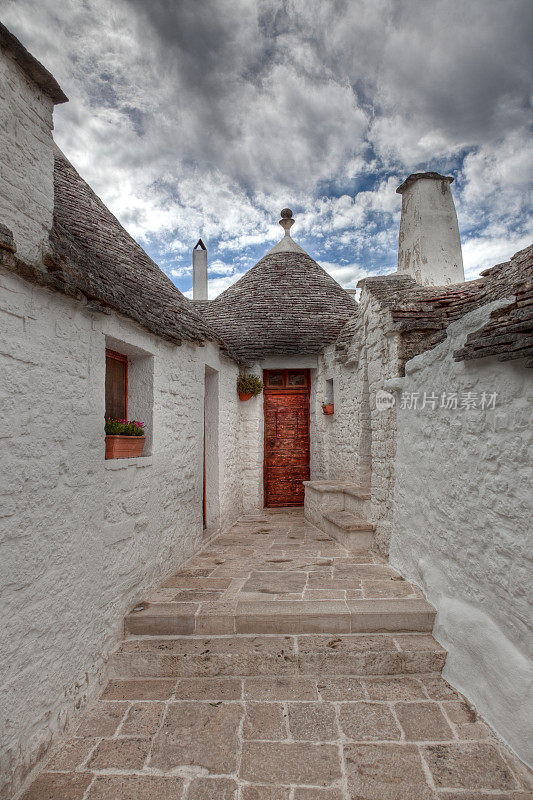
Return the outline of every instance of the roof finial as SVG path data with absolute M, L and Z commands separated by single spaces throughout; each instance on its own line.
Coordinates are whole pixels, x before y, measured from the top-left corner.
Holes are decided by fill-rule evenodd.
M 292 217 L 292 210 L 288 208 L 284 208 L 281 212 L 282 219 L 278 223 L 283 227 L 285 232 L 285 236 L 290 236 L 290 229 L 295 221 Z

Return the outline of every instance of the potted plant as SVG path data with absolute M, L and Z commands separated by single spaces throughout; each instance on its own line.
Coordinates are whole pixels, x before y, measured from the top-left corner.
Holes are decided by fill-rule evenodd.
M 128 458 L 141 457 L 146 439 L 143 422 L 133 421 L 116 419 L 110 417 L 105 419 L 105 459 Z
M 243 373 L 239 375 L 237 382 L 237 389 L 240 401 L 246 401 L 260 394 L 263 389 L 263 383 L 257 375 Z
M 331 403 L 322 403 L 322 408 L 324 415 L 333 415 L 334 411 L 334 404 L 333 402 Z

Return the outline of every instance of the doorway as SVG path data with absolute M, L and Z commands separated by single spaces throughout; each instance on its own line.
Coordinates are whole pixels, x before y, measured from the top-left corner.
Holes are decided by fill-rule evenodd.
M 205 365 L 204 413 L 204 442 L 203 465 L 203 528 L 211 530 L 218 528 L 220 515 L 219 496 L 219 372 Z
M 302 506 L 304 502 L 304 481 L 310 479 L 310 445 L 309 422 L 310 370 L 285 369 L 283 370 L 264 370 L 264 507 L 277 507 Z

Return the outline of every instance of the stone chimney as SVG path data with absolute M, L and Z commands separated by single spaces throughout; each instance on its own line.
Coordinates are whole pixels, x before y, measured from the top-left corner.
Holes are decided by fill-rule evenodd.
M 456 212 L 450 186 L 454 179 L 434 172 L 412 174 L 398 187 L 397 192 L 402 195 L 402 205 L 399 237 L 398 272 L 410 274 L 421 285 L 443 285 L 459 283 L 465 280 L 459 231 Z
M 0 138 L 0 222 L 12 232 L 18 257 L 25 262 L 42 266 L 42 259 L 49 246 L 49 234 L 53 224 L 54 198 L 54 142 L 52 137 L 54 105 L 66 102 L 67 98 L 49 71 L 30 54 L 13 34 L 0 23 L 0 104 L 2 111 L 2 130 Z
M 207 249 L 200 237 L 193 249 L 193 300 L 204 301 L 208 301 L 207 257 Z

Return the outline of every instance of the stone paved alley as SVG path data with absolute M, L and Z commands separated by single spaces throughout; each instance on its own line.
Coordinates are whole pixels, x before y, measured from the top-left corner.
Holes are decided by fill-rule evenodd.
M 125 639 L 113 659 L 110 680 L 100 699 L 89 708 L 74 734 L 59 748 L 22 800 L 371 800 L 532 800 L 532 775 L 510 753 L 462 697 L 440 676 L 446 654 L 431 634 L 435 614 L 418 589 L 405 581 L 379 556 L 352 554 L 304 520 L 300 510 L 244 518 L 190 561 L 125 619 Z

